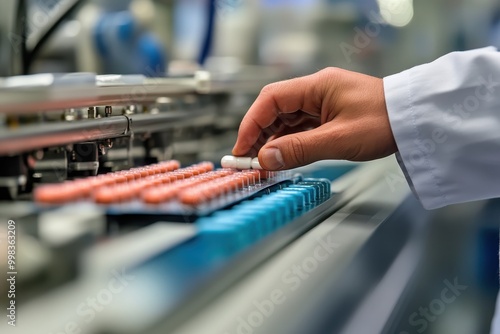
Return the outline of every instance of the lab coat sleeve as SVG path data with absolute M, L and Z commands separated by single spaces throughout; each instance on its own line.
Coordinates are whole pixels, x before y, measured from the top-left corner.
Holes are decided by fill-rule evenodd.
M 425 208 L 431 209 L 457 203 L 495 197 L 500 197 L 500 54 L 494 47 L 490 47 L 470 51 L 450 53 L 430 63 L 418 66 L 394 75 L 384 78 L 384 90 L 390 123 L 398 149 L 396 156 L 410 186 Z

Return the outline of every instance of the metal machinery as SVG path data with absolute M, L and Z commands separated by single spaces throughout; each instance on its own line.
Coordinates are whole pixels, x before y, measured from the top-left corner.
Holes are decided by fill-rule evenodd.
M 180 77 L 148 78 L 138 75 L 97 75 L 89 73 L 6 76 L 0 81 L 0 237 L 0 287 L 2 310 L 9 308 L 11 284 L 5 284 L 7 278 L 15 275 L 16 327 L 10 326 L 2 313 L 1 333 L 81 333 L 104 334 L 160 333 L 192 334 L 274 333 L 486 333 L 493 313 L 497 289 L 498 201 L 472 203 L 426 212 L 411 193 L 394 157 L 368 163 L 321 162 L 293 171 L 306 177 L 327 178 L 332 182 L 324 199 L 271 233 L 227 257 L 214 252 L 217 247 L 189 248 L 199 235 L 196 224 L 165 215 L 145 216 L 139 212 L 124 214 L 119 219 L 104 206 L 90 203 L 73 203 L 47 208 L 33 202 L 33 192 L 44 184 L 91 177 L 176 158 L 185 166 L 204 160 L 217 162 L 233 143 L 238 122 L 262 86 L 284 76 L 268 68 L 250 67 L 230 75 L 201 71 Z M 7 252 L 8 221 L 16 222 L 15 274 L 10 274 Z M 257 207 L 246 215 L 264 217 L 266 207 Z

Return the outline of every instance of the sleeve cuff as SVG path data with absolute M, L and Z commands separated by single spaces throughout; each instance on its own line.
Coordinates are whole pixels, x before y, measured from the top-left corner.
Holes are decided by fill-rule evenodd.
M 417 115 L 413 104 L 412 91 L 412 84 L 415 79 L 416 74 L 416 67 L 397 74 L 389 76 L 384 78 L 384 90 L 388 114 L 391 127 L 398 149 L 396 156 L 398 162 L 403 172 L 412 191 L 426 209 L 433 209 L 442 207 L 448 204 L 446 197 L 442 192 L 439 186 L 440 182 L 436 169 L 432 160 L 425 151 L 417 148 L 424 146 L 422 135 L 419 130 Z

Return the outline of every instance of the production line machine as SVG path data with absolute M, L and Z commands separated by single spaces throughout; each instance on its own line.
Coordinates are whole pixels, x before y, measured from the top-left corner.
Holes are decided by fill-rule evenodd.
M 146 78 L 142 76 L 105 76 L 83 73 L 62 75 L 44 74 L 4 78 L 0 82 L 0 156 L 1 282 L 1 295 L 2 307 L 6 312 L 0 325 L 1 333 L 81 333 L 104 334 L 161 333 L 191 334 L 276 333 L 412 333 L 421 328 L 406 320 L 428 295 L 414 292 L 415 281 L 422 281 L 419 273 L 434 273 L 429 283 L 452 277 L 456 267 L 442 269 L 439 263 L 428 264 L 427 239 L 430 222 L 453 214 L 455 224 L 482 216 L 484 210 L 494 210 L 487 204 L 472 204 L 461 211 L 443 211 L 438 216 L 424 211 L 410 192 L 405 179 L 393 157 L 369 163 L 321 162 L 295 170 L 275 173 L 255 169 L 218 168 L 220 160 L 232 145 L 240 118 L 263 85 L 280 78 L 267 69 L 253 68 L 231 76 L 199 71 L 190 76 L 171 78 Z M 472 234 L 469 227 L 456 228 L 456 237 L 448 236 L 450 246 Z M 459 276 L 473 292 L 483 275 Z M 488 312 L 469 312 L 482 329 Z M 9 237 L 15 229 L 15 246 L 6 253 Z M 474 293 L 461 299 L 466 306 L 478 296 Z M 455 303 L 456 313 L 465 312 L 461 303 Z

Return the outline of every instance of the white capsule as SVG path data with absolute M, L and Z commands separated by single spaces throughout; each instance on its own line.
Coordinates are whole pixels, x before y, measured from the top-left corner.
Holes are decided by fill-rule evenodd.
M 259 170 L 263 168 L 261 167 L 258 159 L 257 157 L 252 159 L 251 164 L 252 169 L 259 169 Z
M 236 157 L 228 155 L 224 156 L 221 160 L 221 166 L 224 168 L 245 169 L 249 169 L 251 168 L 252 158 L 248 157 Z

